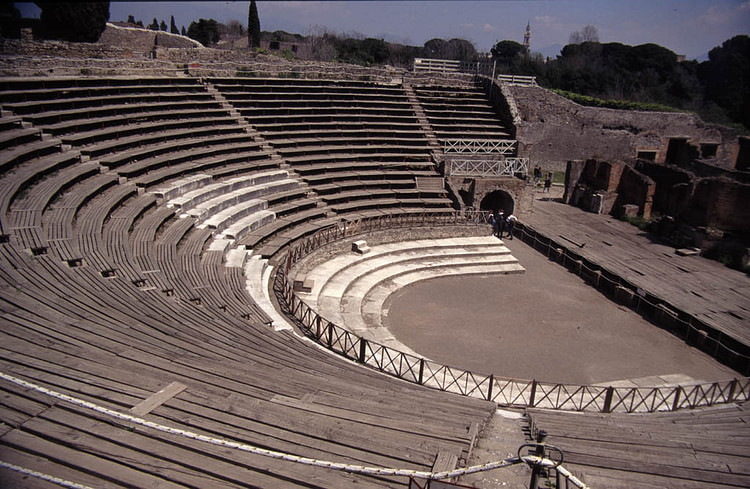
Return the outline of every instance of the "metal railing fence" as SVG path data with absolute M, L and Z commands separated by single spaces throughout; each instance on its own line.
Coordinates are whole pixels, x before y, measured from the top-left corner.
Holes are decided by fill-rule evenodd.
M 276 273 L 274 289 L 281 305 L 294 320 L 302 332 L 327 348 L 351 360 L 404 380 L 439 390 L 492 401 L 502 406 L 522 408 L 543 408 L 560 410 L 626 413 L 668 411 L 746 400 L 750 399 L 750 378 L 737 378 L 725 381 L 673 387 L 619 387 L 567 384 L 505 378 L 489 374 L 479 373 L 441 364 L 362 338 L 322 317 L 297 296 L 288 274 L 294 264 L 323 245 L 352 236 L 378 230 L 403 227 L 465 224 L 482 225 L 489 221 L 489 212 L 472 211 L 458 211 L 449 215 L 428 214 L 364 218 L 323 229 L 292 246 Z M 533 231 L 519 223 L 517 236 L 525 236 L 527 241 Z

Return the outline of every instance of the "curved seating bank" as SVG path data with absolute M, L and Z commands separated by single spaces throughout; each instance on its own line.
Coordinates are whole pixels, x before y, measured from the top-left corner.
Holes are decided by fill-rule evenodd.
M 330 338 L 328 347 L 347 341 L 344 359 L 274 323 L 272 311 L 248 294 L 248 249 L 259 263 L 298 240 L 311 250 L 322 234 L 350 222 L 457 222 L 433 158 L 434 140 L 426 134 L 412 98 L 402 86 L 328 80 L 149 78 L 0 79 L 0 324 L 0 372 L 6 375 L 0 383 L 0 445 L 4 462 L 93 487 L 116 485 L 143 487 L 403 487 L 404 477 L 353 474 L 232 449 L 232 443 L 313 459 L 367 466 L 427 471 L 444 459 L 466 464 L 479 434 L 499 403 L 545 390 L 544 385 L 529 386 L 452 371 L 409 355 L 396 356 L 386 347 L 338 330 L 298 305 L 288 282 L 284 289 L 290 306 L 310 336 Z M 174 430 L 165 432 L 110 415 L 114 412 L 131 414 Z M 427 108 L 427 117 L 441 125 L 433 137 L 453 137 L 438 109 Z M 23 486 L 28 476 L 2 469 L 3 486 Z M 428 373 L 456 375 L 455 382 L 432 386 Z M 496 125 L 483 107 L 476 110 L 475 126 Z M 361 357 L 379 358 L 377 371 L 352 364 Z M 478 397 L 447 395 L 440 390 L 479 392 Z M 587 391 L 592 406 L 608 394 Z M 190 434 L 225 440 L 219 447 Z M 61 393 L 54 398 L 22 381 Z M 393 377 L 397 356 L 406 374 Z M 99 407 L 70 403 L 67 395 Z M 464 109 L 471 114 L 476 97 Z

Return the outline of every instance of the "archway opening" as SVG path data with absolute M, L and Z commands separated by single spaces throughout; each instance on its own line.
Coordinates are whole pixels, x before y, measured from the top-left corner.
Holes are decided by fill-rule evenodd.
M 485 195 L 480 204 L 480 210 L 490 211 L 496 213 L 502 210 L 506 216 L 514 212 L 514 201 L 512 197 L 508 192 L 501 190 L 496 190 Z

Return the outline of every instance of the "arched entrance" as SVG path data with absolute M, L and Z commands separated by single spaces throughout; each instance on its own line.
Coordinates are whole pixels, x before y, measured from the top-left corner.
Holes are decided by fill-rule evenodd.
M 485 195 L 480 204 L 480 209 L 496 213 L 500 210 L 503 210 L 506 216 L 513 213 L 515 204 L 512 196 L 508 192 L 501 190 L 495 190 Z

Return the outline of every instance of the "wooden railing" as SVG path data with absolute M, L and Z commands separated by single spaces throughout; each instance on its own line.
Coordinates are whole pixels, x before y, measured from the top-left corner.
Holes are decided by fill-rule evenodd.
M 443 149 L 444 153 L 457 153 L 488 154 L 514 155 L 516 151 L 517 140 L 491 140 L 465 139 L 449 140 L 444 140 Z
M 497 75 L 497 79 L 502 82 L 520 85 L 527 85 L 532 86 L 536 85 L 536 77 L 532 76 L 510 75 L 501 74 Z
M 445 176 L 463 176 L 486 177 L 528 175 L 529 168 L 529 162 L 528 158 L 506 158 L 498 160 L 476 159 L 468 159 L 452 158 L 445 161 Z
M 294 264 L 312 252 L 329 243 L 357 235 L 378 230 L 421 226 L 462 225 L 485 225 L 490 215 L 483 211 L 456 211 L 453 215 L 425 214 L 406 216 L 385 216 L 346 222 L 323 229 L 292 246 L 275 277 L 274 290 L 282 308 L 302 332 L 327 348 L 349 359 L 401 379 L 443 391 L 484 399 L 504 406 L 522 408 L 530 407 L 572 411 L 619 412 L 625 413 L 667 411 L 740 401 L 750 400 L 750 378 L 738 378 L 726 381 L 674 387 L 622 387 L 563 384 L 506 378 L 466 370 L 445 365 L 403 352 L 360 337 L 322 317 L 297 296 L 288 274 Z M 521 235 L 527 229 L 520 225 Z

